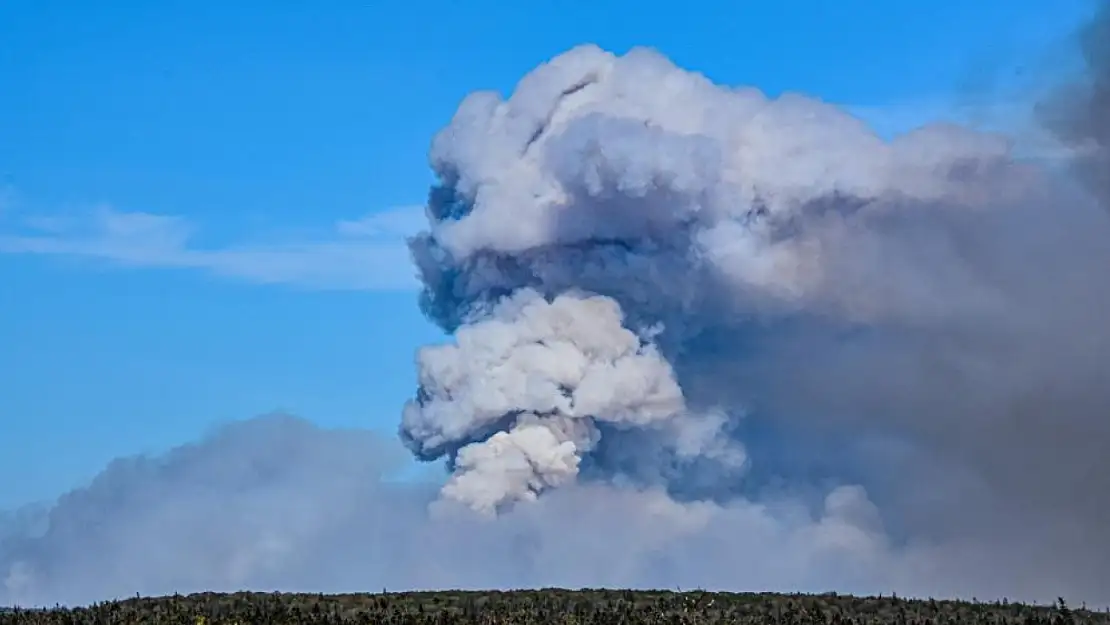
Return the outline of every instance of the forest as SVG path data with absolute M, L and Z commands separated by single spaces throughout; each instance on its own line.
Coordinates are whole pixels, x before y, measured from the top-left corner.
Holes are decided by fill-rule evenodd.
M 81 607 L 26 610 L 13 608 L 0 611 L 0 625 L 261 625 L 311 624 L 320 625 L 503 625 L 561 624 L 588 625 L 698 625 L 702 624 L 851 625 L 951 625 L 962 624 L 999 625 L 1019 624 L 1034 625 L 1110 624 L 1110 612 L 1069 607 L 1062 599 L 1047 607 L 1004 601 L 989 603 L 974 601 L 909 600 L 891 596 L 866 598 L 834 594 L 823 595 L 659 591 L 542 589 L 526 591 L 450 591 L 366 594 L 205 593 L 159 597 L 138 597 Z

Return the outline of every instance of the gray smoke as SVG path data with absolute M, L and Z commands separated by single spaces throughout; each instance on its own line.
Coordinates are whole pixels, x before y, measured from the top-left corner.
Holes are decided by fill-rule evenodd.
M 322 430 L 292 417 L 269 417 L 231 426 L 161 457 L 122 460 L 54 505 L 42 535 L 15 536 L 0 545 L 0 603 L 78 602 L 141 593 L 240 588 L 326 591 L 456 587 L 603 586 L 854 592 L 1110 603 L 1110 416 L 1110 328 L 1101 315 L 1110 300 L 1110 220 L 1089 185 L 1012 155 L 1009 139 L 943 124 L 925 127 L 886 142 L 838 108 L 792 93 L 772 100 L 754 89 L 720 87 L 646 49 L 619 56 L 585 45 L 536 68 L 506 100 L 493 93 L 472 94 L 433 143 L 430 160 L 439 179 L 428 200 L 429 229 L 410 243 L 425 287 L 420 304 L 453 340 L 419 351 L 416 397 L 404 407 L 400 435 L 408 450 L 425 461 L 445 461 L 451 474 L 443 485 L 391 481 L 405 451 L 367 432 Z
M 756 90 L 723 88 L 645 49 L 619 56 L 584 45 L 534 70 L 505 101 L 492 92 L 471 94 L 432 144 L 431 161 L 441 183 L 429 198 L 430 231 L 413 242 L 428 314 L 457 337 L 456 345 L 424 349 L 419 356 L 420 393 L 405 409 L 401 436 L 424 459 L 447 457 L 454 473 L 442 496 L 489 514 L 557 488 L 572 478 L 666 490 L 677 502 L 751 502 L 769 487 L 813 494 L 815 477 L 866 484 L 895 535 L 983 547 L 1007 562 L 991 569 L 1002 576 L 1015 565 L 1067 588 L 1105 588 L 1110 581 L 1110 462 L 1102 450 L 1110 440 L 1110 331 L 1100 312 L 1110 303 L 1110 226 L 1091 195 L 1049 169 L 1015 158 L 1009 139 L 938 123 L 884 142 L 857 119 L 830 105 L 794 94 L 771 100 Z M 776 439 L 779 456 L 803 452 L 808 458 L 761 470 L 758 438 Z M 744 429 L 759 433 L 745 445 Z
M 1110 205 L 1110 1 L 1096 0 L 1097 10 L 1095 17 L 1083 26 L 1077 34 L 1077 42 L 1082 61 L 1082 71 L 1080 77 L 1053 91 L 1036 109 L 1041 122 L 1073 153 L 1070 164 L 1080 179 L 1100 198 L 1104 205 Z

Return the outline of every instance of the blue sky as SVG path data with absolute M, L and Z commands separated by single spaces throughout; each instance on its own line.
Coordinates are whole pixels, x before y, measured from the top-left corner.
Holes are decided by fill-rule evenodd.
M 994 102 L 1018 63 L 1034 74 L 1049 66 L 1071 27 L 1090 9 L 1086 0 L 845 0 L 527 1 L 383 0 L 375 3 L 211 2 L 111 3 L 11 0 L 0 3 L 0 453 L 0 508 L 49 497 L 94 475 L 111 457 L 156 451 L 193 438 L 218 422 L 282 408 L 327 425 L 362 425 L 391 432 L 414 385 L 413 352 L 441 334 L 420 317 L 402 237 L 419 225 L 419 207 L 430 179 L 426 147 L 465 94 L 476 89 L 507 90 L 534 65 L 578 43 L 593 42 L 618 52 L 637 44 L 657 47 L 680 64 L 724 83 L 754 84 L 772 93 L 794 89 L 853 106 L 889 133 L 984 98 Z

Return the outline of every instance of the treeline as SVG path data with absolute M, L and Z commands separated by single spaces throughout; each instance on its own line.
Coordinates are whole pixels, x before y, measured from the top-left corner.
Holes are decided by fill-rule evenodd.
M 0 611 L 0 625 L 283 625 L 290 624 L 341 625 L 691 625 L 700 624 L 853 625 L 889 624 L 904 625 L 1063 625 L 1110 624 L 1110 613 L 1070 609 L 1062 600 L 1052 606 L 1034 606 L 1004 602 L 988 603 L 906 600 L 894 597 L 860 598 L 836 594 L 816 595 L 742 594 L 734 593 L 548 589 L 531 591 L 493 592 L 436 592 L 324 595 L 269 593 L 208 593 L 112 601 L 87 607 Z

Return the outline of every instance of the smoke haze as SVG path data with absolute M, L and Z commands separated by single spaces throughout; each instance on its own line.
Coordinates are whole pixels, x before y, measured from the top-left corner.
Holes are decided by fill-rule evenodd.
M 1105 133 L 1097 98 L 1070 114 L 1068 142 L 1096 145 L 1099 161 L 1076 160 L 1068 172 L 1015 158 L 1009 138 L 946 125 L 928 126 L 886 142 L 836 107 L 794 93 L 771 99 L 754 89 L 719 86 L 645 48 L 621 56 L 583 45 L 533 70 L 507 99 L 486 91 L 470 95 L 433 142 L 429 158 L 440 183 L 429 193 L 427 231 L 411 240 L 425 314 L 454 336 L 417 354 L 417 392 L 401 413 L 400 445 L 365 431 L 329 431 L 285 415 L 236 423 L 162 457 L 117 460 L 89 485 L 60 498 L 44 523 L 12 522 L 0 527 L 0 603 L 82 602 L 122 595 L 242 588 L 335 591 L 449 587 L 602 586 L 811 591 L 1110 602 L 1110 325 L 1102 318 L 1110 299 Z M 390 480 L 409 454 L 448 465 L 443 486 Z
M 1077 175 L 1099 198 L 1103 205 L 1110 205 L 1110 1 L 1098 0 L 1096 16 L 1079 31 L 1077 41 L 1082 64 L 1079 78 L 1054 91 L 1038 105 L 1036 112 L 1046 128 L 1075 153 L 1070 163 Z

